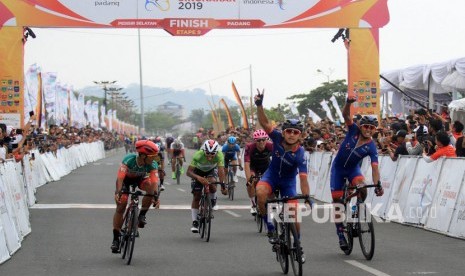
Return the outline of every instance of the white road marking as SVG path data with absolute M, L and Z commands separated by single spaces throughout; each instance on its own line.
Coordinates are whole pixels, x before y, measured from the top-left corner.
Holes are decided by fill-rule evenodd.
M 346 262 L 365 271 L 377 276 L 390 276 L 390 275 L 373 268 L 370 267 L 354 260 L 347 260 L 344 262 Z
M 240 217 L 242 216 L 234 212 L 227 210 L 223 210 L 224 212 L 229 214 L 235 217 Z
M 427 275 L 432 274 L 436 274 L 439 272 L 409 272 L 406 274 L 419 275 Z
M 36 204 L 30 207 L 30 209 L 115 209 L 116 205 L 114 204 L 80 204 L 74 203 L 76 204 Z M 190 210 L 192 205 L 167 205 L 161 204 L 159 209 L 170 210 Z M 220 205 L 219 208 L 221 210 L 245 210 L 251 207 L 248 205 Z M 234 214 L 237 215 L 239 214 Z
M 182 192 L 187 192 L 183 189 L 179 188 L 176 189 Z

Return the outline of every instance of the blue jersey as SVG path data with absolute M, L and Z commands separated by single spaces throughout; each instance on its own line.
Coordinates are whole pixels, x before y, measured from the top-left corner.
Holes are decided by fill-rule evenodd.
M 293 150 L 289 151 L 285 151 L 282 143 L 284 139 L 281 133 L 275 129 L 269 134 L 269 136 L 273 143 L 273 148 L 272 159 L 268 171 L 271 171 L 272 175 L 281 178 L 294 178 L 299 173 L 307 173 L 307 165 L 306 160 L 304 156 L 305 150 L 298 144 Z
M 337 168 L 341 168 L 348 169 L 358 167 L 361 162 L 366 156 L 370 156 L 372 163 L 378 163 L 378 154 L 376 146 L 373 140 L 360 146 L 356 147 L 360 134 L 360 130 L 358 126 L 354 123 L 348 126 L 349 130 L 345 138 L 341 144 L 333 163 L 332 166 Z
M 225 159 L 230 159 L 234 160 L 238 159 L 236 157 L 239 152 L 240 154 L 240 147 L 238 144 L 234 144 L 231 148 L 228 143 L 227 143 L 223 145 L 222 149 Z

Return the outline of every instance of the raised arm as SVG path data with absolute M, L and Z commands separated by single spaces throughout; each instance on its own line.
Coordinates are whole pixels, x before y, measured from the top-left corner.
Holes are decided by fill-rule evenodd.
M 254 98 L 255 103 L 257 107 L 257 114 L 258 120 L 260 124 L 267 133 L 268 133 L 272 130 L 272 126 L 265 114 L 264 109 L 262 105 L 264 96 L 264 89 L 260 94 L 260 92 L 257 88 L 258 93 Z

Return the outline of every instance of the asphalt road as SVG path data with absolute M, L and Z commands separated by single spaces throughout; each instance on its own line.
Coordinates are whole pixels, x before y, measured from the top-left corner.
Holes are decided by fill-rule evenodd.
M 209 243 L 202 241 L 198 235 L 190 232 L 191 221 L 190 204 L 192 198 L 189 179 L 183 175 L 181 185 L 171 184 L 170 178 L 161 197 L 161 210 L 149 210 L 147 215 L 148 225 L 140 231 L 140 238 L 136 240 L 134 256 L 131 266 L 127 266 L 118 254 L 111 254 L 110 247 L 112 236 L 112 218 L 114 210 L 113 194 L 116 171 L 123 156 L 123 152 L 78 169 L 56 182 L 49 183 L 39 188 L 36 195 L 38 203 L 30 209 L 31 233 L 22 242 L 21 249 L 9 260 L 0 266 L 0 275 L 213 275 L 283 275 L 265 235 L 257 233 L 255 224 L 249 212 L 249 201 L 246 195 L 243 179 L 237 186 L 235 200 L 231 201 L 226 197 L 219 194 L 218 199 L 220 210 L 216 211 L 212 227 L 212 235 Z M 304 265 L 304 275 L 464 275 L 465 241 L 416 228 L 392 223 L 375 223 L 376 250 L 372 261 L 365 261 L 357 241 L 351 256 L 345 256 L 338 246 L 334 223 L 318 223 L 311 218 L 304 218 L 302 229 L 302 244 L 308 260 Z M 193 151 L 188 151 L 188 161 Z

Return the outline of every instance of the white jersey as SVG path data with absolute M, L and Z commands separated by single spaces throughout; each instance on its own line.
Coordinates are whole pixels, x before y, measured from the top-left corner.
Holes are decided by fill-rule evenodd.
M 170 149 L 176 150 L 180 150 L 184 149 L 184 145 L 181 141 L 179 144 L 176 144 L 173 142 L 170 147 Z

